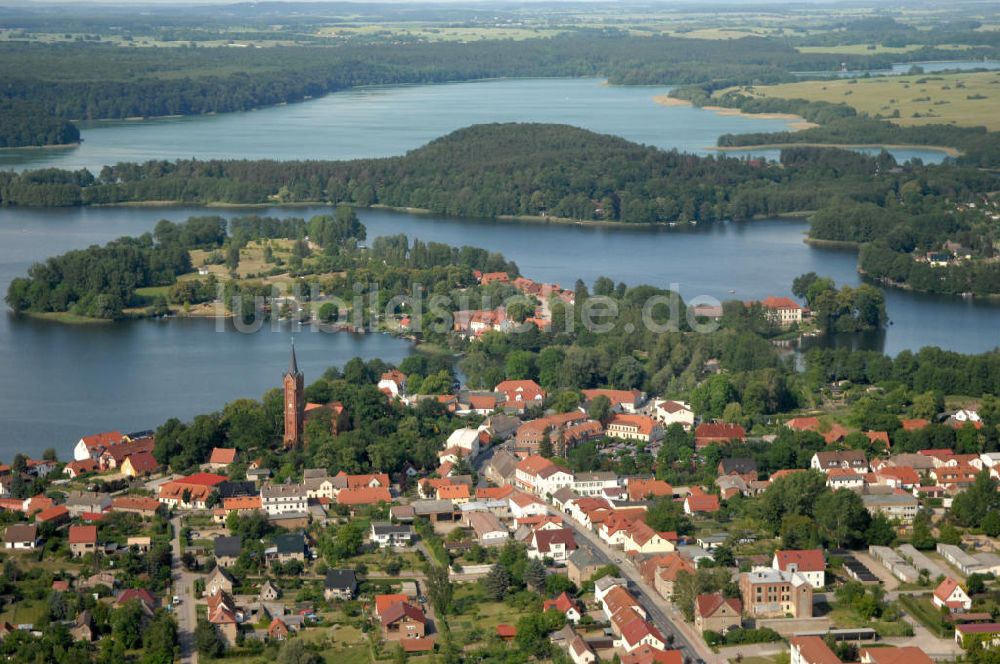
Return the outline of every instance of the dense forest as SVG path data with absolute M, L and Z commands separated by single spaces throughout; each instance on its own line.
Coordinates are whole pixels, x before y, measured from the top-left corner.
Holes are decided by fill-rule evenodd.
M 78 143 L 80 139 L 80 132 L 74 124 L 66 120 L 57 118 L 48 113 L 41 104 L 25 100 L 17 100 L 0 98 L 0 148 L 48 145 L 62 145 Z
M 781 164 L 720 157 L 701 157 L 637 145 L 626 140 L 561 125 L 531 124 L 493 124 L 461 129 L 400 157 L 339 162 L 211 161 L 146 162 L 105 167 L 98 175 L 49 169 L 20 173 L 0 172 L 0 202 L 5 205 L 42 206 L 102 204 L 166 199 L 191 203 L 258 203 L 324 201 L 368 206 L 377 204 L 421 208 L 444 214 L 480 217 L 531 215 L 638 223 L 690 221 L 705 222 L 818 209 L 838 195 L 884 206 L 908 180 L 921 179 L 921 197 L 966 198 L 989 187 L 993 177 L 978 171 L 951 166 L 928 168 L 905 165 L 899 168 L 888 154 L 871 157 L 847 151 L 800 148 L 783 151 Z

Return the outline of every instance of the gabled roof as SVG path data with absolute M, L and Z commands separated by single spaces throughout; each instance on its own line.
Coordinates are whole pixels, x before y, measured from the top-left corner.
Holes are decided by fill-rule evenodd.
M 237 454 L 237 450 L 234 448 L 223 448 L 217 447 L 212 450 L 209 460 L 209 463 L 214 464 L 230 464 L 235 462 Z
M 74 525 L 69 528 L 68 537 L 69 544 L 96 544 L 98 535 L 98 531 L 97 526 L 89 525 Z
M 36 525 L 13 524 L 7 527 L 4 534 L 4 543 L 12 543 L 35 542 L 38 537 L 38 529 Z
M 742 612 L 742 605 L 740 600 L 735 598 L 726 598 L 720 593 L 712 593 L 708 594 L 701 594 L 696 597 L 695 608 L 696 615 L 706 618 L 713 616 L 722 606 L 727 605 L 738 615 Z
M 383 594 L 381 595 L 376 595 L 374 599 L 375 603 L 375 613 L 380 616 L 388 610 L 388 608 L 397 603 L 405 603 L 408 601 L 408 597 L 403 594 Z
M 615 414 L 609 422 L 608 427 L 617 426 L 629 428 L 635 428 L 639 434 L 647 436 L 652 434 L 657 425 L 655 420 L 648 416 L 637 414 Z
M 89 435 L 81 438 L 87 448 L 91 450 L 101 447 L 106 447 L 119 444 L 123 438 L 123 434 L 119 431 L 106 432 Z
M 328 569 L 324 581 L 325 588 L 330 589 L 348 589 L 353 592 L 357 587 L 357 578 L 354 570 L 344 569 Z
M 627 485 L 629 500 L 634 501 L 640 501 L 652 496 L 656 497 L 673 495 L 673 489 L 671 485 L 664 481 L 651 478 L 647 479 L 639 478 L 629 478 Z
M 950 577 L 946 577 L 937 587 L 934 592 L 935 597 L 944 602 L 948 601 L 950 597 L 956 588 L 960 588 L 960 586 L 956 580 Z
M 405 618 L 421 623 L 425 623 L 426 619 L 424 612 L 417 607 L 405 602 L 398 602 L 388 607 L 380 616 L 382 625 L 386 626 Z
M 861 658 L 870 660 L 873 664 L 933 664 L 933 660 L 919 647 L 911 646 L 865 648 L 860 651 Z
M 567 551 L 575 550 L 577 546 L 572 530 L 567 528 L 547 530 L 537 530 L 534 534 L 534 540 L 537 550 L 541 553 L 546 553 L 550 551 L 553 544 L 564 544 Z
M 159 464 L 153 455 L 147 451 L 130 454 L 125 460 L 132 468 L 134 472 L 141 475 L 151 473 L 159 468 Z
M 112 509 L 127 510 L 137 510 L 154 511 L 159 508 L 160 503 L 155 498 L 139 496 L 117 496 L 112 499 Z
M 801 637 L 795 637 L 790 640 L 790 644 L 793 648 L 797 648 L 806 664 L 842 664 L 841 660 L 837 656 L 827 645 L 822 638 L 815 636 L 803 636 Z
M 209 473 L 196 473 L 190 476 L 178 478 L 172 482 L 179 484 L 213 487 L 227 480 L 227 476 Z
M 812 549 L 808 550 L 779 550 L 774 553 L 778 568 L 783 571 L 789 571 L 789 565 L 796 564 L 798 572 L 815 572 L 824 571 L 826 567 L 826 563 L 822 549 Z
M 242 551 L 242 544 L 240 536 L 220 536 L 215 538 L 214 543 L 214 553 L 216 557 L 238 557 Z
M 554 609 L 562 613 L 565 613 L 576 606 L 574 601 L 570 598 L 566 592 L 562 592 L 557 598 L 546 600 L 543 603 L 543 612 L 550 609 Z
M 361 487 L 342 489 L 337 495 L 337 501 L 339 504 L 352 505 L 365 505 L 376 504 L 379 502 L 391 503 L 392 499 L 389 490 L 385 487 Z

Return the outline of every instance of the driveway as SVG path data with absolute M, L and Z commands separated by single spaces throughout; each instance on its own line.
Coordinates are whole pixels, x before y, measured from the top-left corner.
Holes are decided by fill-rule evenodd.
M 172 542 L 172 558 L 171 567 L 174 586 L 174 594 L 181 598 L 181 604 L 174 607 L 178 628 L 178 637 L 181 654 L 181 662 L 188 664 L 198 664 L 198 653 L 194 646 L 194 634 L 197 624 L 197 617 L 195 605 L 194 584 L 195 574 L 184 569 L 181 560 L 181 545 L 180 541 L 181 525 L 181 516 L 175 516 L 171 521 L 174 534 Z
M 710 664 L 719 664 L 724 661 L 708 647 L 691 626 L 684 623 L 678 611 L 643 580 L 635 567 L 625 559 L 623 554 L 606 545 L 595 533 L 582 527 L 572 519 L 550 507 L 550 513 L 559 515 L 574 532 L 579 544 L 588 548 L 598 557 L 608 564 L 616 564 L 625 578 L 632 584 L 630 589 L 649 614 L 652 621 L 668 639 L 671 634 L 674 638 L 673 648 L 682 650 L 685 657 L 690 658 L 694 663 L 700 660 Z M 623 563 L 615 563 L 615 559 L 621 559 Z

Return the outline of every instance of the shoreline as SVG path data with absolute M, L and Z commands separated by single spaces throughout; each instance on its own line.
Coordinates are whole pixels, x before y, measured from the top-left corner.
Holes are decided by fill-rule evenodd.
M 790 130 L 797 131 L 818 127 L 820 125 L 808 121 L 801 116 L 789 113 L 762 113 L 758 114 L 746 113 L 739 109 L 712 105 L 708 106 L 695 107 L 691 101 L 671 97 L 667 95 L 657 95 L 652 98 L 655 103 L 669 107 L 687 106 L 713 112 L 721 116 L 727 116 L 764 119 L 784 120 L 788 122 Z
M 0 151 L 15 150 L 41 150 L 65 148 L 78 148 L 82 143 L 82 138 L 81 140 L 73 143 L 36 145 L 14 146 L 0 148 Z
M 962 155 L 961 151 L 952 147 L 936 145 L 865 143 L 824 143 L 803 142 L 799 143 L 784 143 L 762 144 L 739 146 L 710 146 L 703 149 L 724 152 L 743 152 L 756 149 L 780 149 L 800 147 L 839 148 L 845 149 L 866 148 L 903 149 L 924 150 L 942 152 L 951 157 L 958 157 Z

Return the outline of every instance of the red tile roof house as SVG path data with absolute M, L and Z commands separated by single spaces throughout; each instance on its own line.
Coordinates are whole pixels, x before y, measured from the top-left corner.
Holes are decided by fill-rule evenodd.
M 105 449 L 111 446 L 120 444 L 125 436 L 119 431 L 112 431 L 85 436 L 79 440 L 74 449 L 74 459 L 78 461 L 88 459 L 96 460 Z
M 627 486 L 629 500 L 633 502 L 637 502 L 650 499 L 656 497 L 673 495 L 673 490 L 672 486 L 663 480 L 634 478 L 636 479 L 629 479 Z
M 69 527 L 68 540 L 71 552 L 74 557 L 80 557 L 88 553 L 95 553 L 97 548 L 98 532 L 97 526 L 89 525 L 77 525 Z
M 574 623 L 578 623 L 582 616 L 576 602 L 564 591 L 556 598 L 543 601 L 543 612 L 551 610 L 555 610 L 565 615 L 567 621 Z
M 532 547 L 527 551 L 530 558 L 543 558 L 547 557 L 560 562 L 565 562 L 578 547 L 571 529 L 567 528 L 549 530 L 545 529 L 535 531 L 532 536 Z
M 620 658 L 621 664 L 683 664 L 684 659 L 682 651 L 678 650 L 662 650 L 648 646 L 642 646 L 629 653 L 626 654 Z
M 720 508 L 719 497 L 714 494 L 708 494 L 695 487 L 689 495 L 684 499 L 684 510 L 686 514 L 691 515 L 699 513 L 712 513 L 717 512 Z
M 738 425 L 723 423 L 702 423 L 695 428 L 695 443 L 698 450 L 715 443 L 728 443 L 732 441 L 744 442 L 746 438 L 746 433 L 744 428 Z
M 501 640 L 508 641 L 516 637 L 516 629 L 513 625 L 505 624 L 498 624 L 496 627 L 496 634 Z
M 793 637 L 790 641 L 790 664 L 842 664 L 841 660 L 829 647 L 821 637 L 814 636 Z
M 546 392 L 534 380 L 508 380 L 500 383 L 494 388 L 494 392 L 503 393 L 505 397 L 504 408 L 522 411 L 532 405 L 541 405 L 546 397 Z
M 426 617 L 421 609 L 405 602 L 398 602 L 393 604 L 380 614 L 380 619 L 383 635 L 386 640 L 398 640 L 420 638 L 425 637 L 426 623 Z
M 51 523 L 58 524 L 70 521 L 70 514 L 68 508 L 64 505 L 56 505 L 40 511 L 35 516 L 36 523 Z
M 130 477 L 143 477 L 151 475 L 159 469 L 160 465 L 152 454 L 146 451 L 133 454 L 125 458 L 121 465 L 121 471 L 123 475 Z
M 946 608 L 952 613 L 963 612 L 971 610 L 972 602 L 970 597 L 954 578 L 946 577 L 935 590 L 932 599 L 932 603 L 939 608 Z
M 1000 645 L 1000 623 L 972 623 L 956 625 L 955 630 L 955 641 L 964 648 L 968 649 L 974 641 L 978 641 L 982 642 L 984 646 L 990 646 L 995 647 Z
M 217 447 L 212 450 L 206 467 L 210 469 L 222 469 L 237 461 L 238 455 L 236 448 L 221 448 Z
M 826 562 L 822 549 L 812 549 L 808 550 L 776 550 L 772 563 L 772 568 L 791 573 L 798 572 L 816 589 L 822 589 L 825 585 L 825 574 Z
M 84 474 L 96 472 L 100 469 L 96 460 L 88 459 L 84 460 L 75 460 L 68 463 L 63 469 L 63 473 L 72 479 L 77 478 Z
M 697 595 L 695 603 L 695 627 L 700 632 L 709 631 L 724 633 L 732 628 L 741 626 L 741 619 L 742 605 L 739 599 L 725 597 L 720 593 Z

